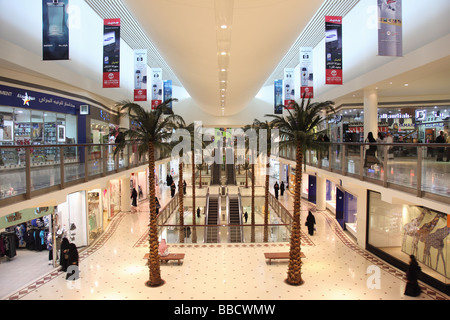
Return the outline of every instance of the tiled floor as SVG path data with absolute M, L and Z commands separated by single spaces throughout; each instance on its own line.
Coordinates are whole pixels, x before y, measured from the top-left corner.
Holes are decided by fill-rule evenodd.
M 318 299 L 381 299 L 385 300 L 400 299 L 432 300 L 450 298 L 426 285 L 422 285 L 423 292 L 419 298 L 406 297 L 403 293 L 405 286 L 404 273 L 398 270 L 356 246 L 338 225 L 333 217 L 327 212 L 316 212 L 317 232 L 312 236 L 305 235 L 302 250 L 306 256 L 302 266 L 304 284 L 300 286 L 290 286 L 284 282 L 287 271 L 287 261 L 277 261 L 269 265 L 264 258 L 264 252 L 273 251 L 289 251 L 288 243 L 203 244 L 170 244 L 169 250 L 174 253 L 179 252 L 185 253 L 185 259 L 181 265 L 171 262 L 161 265 L 161 272 L 165 285 L 155 288 L 146 287 L 145 283 L 148 279 L 148 268 L 143 257 L 148 250 L 148 246 L 145 241 L 138 242 L 145 237 L 148 220 L 148 211 L 147 202 L 142 202 L 137 213 L 120 213 L 110 224 L 107 230 L 97 243 L 80 254 L 80 279 L 75 281 L 65 281 L 65 274 L 53 269 L 29 283 L 22 288 L 18 288 L 6 295 L 4 299 L 36 300 L 41 299 L 69 300 L 108 299 L 195 300 L 210 300 L 214 299 L 235 300 L 262 299 L 271 300 Z M 281 199 L 288 207 L 293 203 L 287 193 Z M 371 281 L 375 274 L 372 268 L 379 271 L 378 282 Z M 302 212 L 302 222 L 306 216 L 307 208 L 305 203 Z

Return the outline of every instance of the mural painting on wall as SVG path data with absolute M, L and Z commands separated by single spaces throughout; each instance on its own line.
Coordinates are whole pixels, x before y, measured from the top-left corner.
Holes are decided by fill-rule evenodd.
M 450 238 L 446 238 L 450 234 L 450 229 L 447 224 L 447 215 L 424 208 L 418 208 L 420 212 L 419 216 L 404 225 L 403 230 L 402 247 L 402 251 L 409 255 L 414 254 L 417 260 L 423 263 L 432 269 L 447 277 L 448 274 L 447 269 L 447 255 L 448 247 L 447 243 Z

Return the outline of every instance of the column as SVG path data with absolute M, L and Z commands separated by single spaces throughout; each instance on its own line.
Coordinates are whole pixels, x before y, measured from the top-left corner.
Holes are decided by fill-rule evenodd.
M 378 134 L 378 94 L 376 89 L 365 89 L 364 92 L 364 140 L 366 139 L 369 132 L 372 132 L 374 138 L 376 139 Z
M 320 211 L 326 210 L 326 178 L 322 176 L 317 175 L 316 180 L 316 209 Z
M 130 212 L 131 210 L 131 201 L 130 196 L 131 198 L 130 185 L 130 178 L 128 177 L 123 177 L 125 178 L 121 178 L 121 210 L 124 212 Z

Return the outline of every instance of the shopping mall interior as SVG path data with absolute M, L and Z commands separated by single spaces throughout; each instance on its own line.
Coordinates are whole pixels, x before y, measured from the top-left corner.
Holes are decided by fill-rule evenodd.
M 446 0 L 425 1 L 413 0 L 61 0 L 0 1 L 0 300 L 73 300 L 238 301 L 247 300 L 280 301 L 309 300 L 449 300 L 450 288 L 450 219 L 450 147 L 441 144 L 450 143 L 450 2 Z M 161 103 L 171 109 L 160 119 L 168 119 L 171 112 L 201 129 L 201 140 L 212 143 L 190 157 L 157 149 L 153 160 L 131 141 L 119 149 L 117 135 L 120 130 L 138 130 L 143 124 L 119 107 L 133 103 L 154 114 Z M 295 146 L 283 144 L 283 136 L 271 139 L 277 151 L 250 157 L 235 146 L 248 126 L 293 114 L 292 103 L 330 102 L 334 109 L 320 114 L 322 121 L 311 130 L 316 140 L 328 136 L 325 149 L 302 148 L 302 161 L 298 161 Z M 151 235 L 152 189 L 157 197 L 157 243 L 167 242 L 168 249 L 157 258 L 163 284 L 149 286 Z M 302 285 L 291 285 L 286 279 L 292 258 L 291 227 L 299 213 Z M 411 254 L 418 260 L 420 293 L 416 297 L 405 294 Z M 78 264 L 64 270 L 62 246 L 67 242 L 78 251 Z M 369 157 L 368 133 L 377 138 L 373 157 Z M 315 225 L 309 229 L 305 224 L 310 212 L 315 218 Z M 295 212 L 297 195 L 300 200 L 300 213 Z

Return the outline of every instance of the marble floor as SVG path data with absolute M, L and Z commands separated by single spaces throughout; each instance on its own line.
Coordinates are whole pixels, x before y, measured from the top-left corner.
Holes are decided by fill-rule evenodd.
M 148 203 L 144 200 L 134 213 L 120 213 L 113 219 L 104 233 L 92 246 L 80 251 L 80 279 L 71 281 L 65 280 L 66 274 L 48 266 L 48 259 L 45 263 L 50 270 L 19 286 L 0 278 L 2 287 L 9 286 L 9 292 L 3 295 L 3 300 L 191 300 L 338 300 L 449 300 L 448 296 L 425 284 L 421 284 L 423 292 L 420 297 L 412 298 L 404 295 L 405 282 L 404 273 L 357 246 L 350 237 L 341 229 L 332 215 L 327 211 L 315 211 L 317 233 L 311 236 L 303 231 L 302 251 L 307 257 L 303 259 L 302 272 L 304 284 L 300 286 L 291 286 L 285 283 L 287 271 L 287 261 L 276 261 L 269 265 L 264 256 L 264 252 L 280 252 L 289 250 L 288 242 L 266 243 L 169 244 L 169 252 L 186 254 L 181 266 L 174 262 L 161 265 L 161 274 L 166 284 L 152 289 L 144 285 L 150 274 L 143 257 L 149 250 L 145 238 L 148 221 Z M 292 194 L 286 193 L 279 199 L 288 207 L 292 207 Z M 311 205 L 304 201 L 301 213 L 303 222 Z M 18 264 L 15 273 L 27 273 Z M 0 263 L 0 274 L 4 273 Z M 163 194 L 162 201 L 168 201 Z M 19 262 L 14 260 L 7 263 Z

